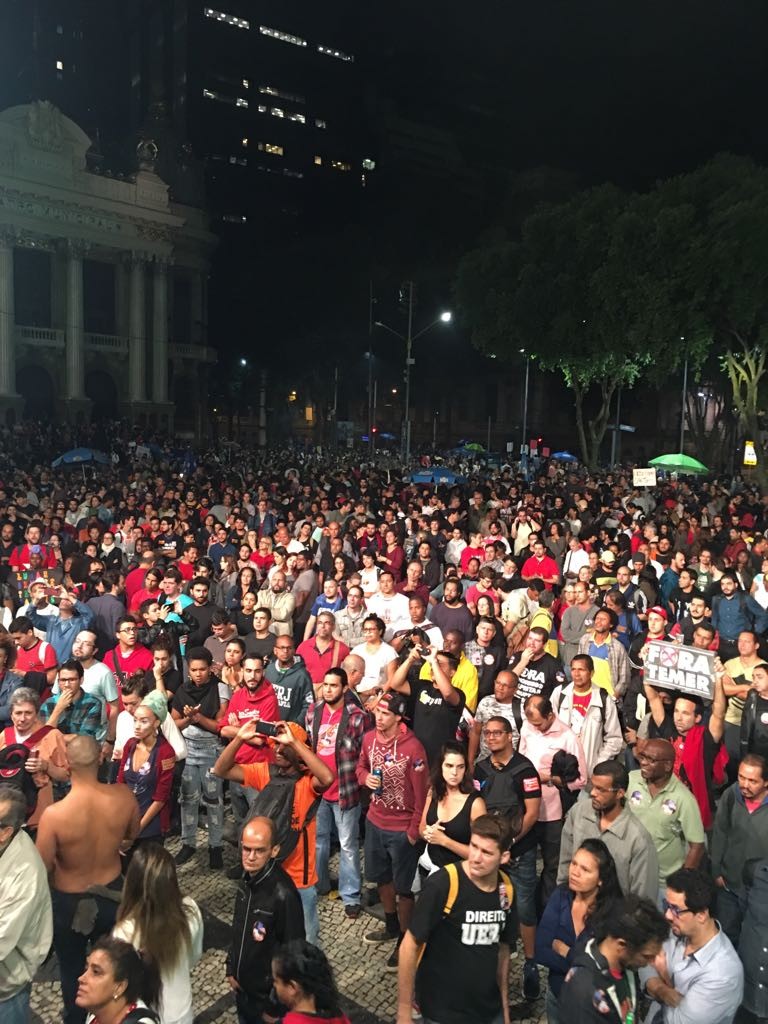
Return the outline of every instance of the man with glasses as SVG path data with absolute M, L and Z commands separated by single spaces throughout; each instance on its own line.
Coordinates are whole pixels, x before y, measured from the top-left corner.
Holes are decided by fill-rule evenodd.
M 153 656 L 149 650 L 138 643 L 138 628 L 134 619 L 129 616 L 125 616 L 118 620 L 116 627 L 117 645 L 105 655 L 103 662 L 112 671 L 120 687 L 129 675 L 137 671 L 145 672 L 153 666 Z
M 494 693 L 482 699 L 478 704 L 468 742 L 468 757 L 471 765 L 489 756 L 490 752 L 486 739 L 485 727 L 492 717 L 501 717 L 509 720 L 512 730 L 512 742 L 516 750 L 519 743 L 519 731 L 522 726 L 522 704 L 517 694 L 518 680 L 516 674 L 508 670 L 503 670 L 498 673 L 494 682 Z
M 301 658 L 295 656 L 295 646 L 291 635 L 285 634 L 276 637 L 273 649 L 274 659 L 267 666 L 264 674 L 267 681 L 273 686 L 279 706 L 280 716 L 283 721 L 290 721 L 303 726 L 308 708 L 315 695 L 311 678 Z
M 692 793 L 674 773 L 675 749 L 668 740 L 654 739 L 645 742 L 635 753 L 641 768 L 629 774 L 628 797 L 630 809 L 651 835 L 658 854 L 660 897 L 663 892 L 667 877 L 682 867 L 697 868 L 705 852 L 705 834 L 698 805 Z
M 595 766 L 590 781 L 590 799 L 578 799 L 564 819 L 557 882 L 562 884 L 568 881 L 568 871 L 573 853 L 581 847 L 586 839 L 601 839 L 613 857 L 622 892 L 627 895 L 631 893 L 655 901 L 658 896 L 658 857 L 652 838 L 645 827 L 626 805 L 626 793 L 629 783 L 629 773 L 618 760 L 605 760 Z
M 2 924 L 2 939 L 0 943 L 0 1019 L 7 1024 L 21 1024 L 29 1020 L 29 1003 L 32 979 L 48 954 L 53 936 L 51 897 L 45 868 L 32 840 L 23 829 L 26 809 L 21 789 L 10 785 L 0 785 L 0 920 Z
M 539 972 L 535 962 L 536 902 L 536 856 L 537 842 L 535 830 L 539 815 L 542 795 L 541 782 L 533 763 L 515 750 L 513 728 L 507 717 L 493 716 L 484 725 L 484 738 L 489 750 L 489 756 L 476 762 L 474 774 L 489 813 L 504 817 L 511 823 L 513 836 L 509 872 L 515 886 L 521 937 L 524 950 L 523 993 L 526 999 L 537 999 L 540 992 Z
M 644 986 L 655 1001 L 647 1019 L 662 1024 L 682 1024 L 695 1020 L 700 1024 L 731 1024 L 742 1001 L 744 985 L 743 967 L 733 946 L 713 916 L 716 888 L 711 878 L 702 871 L 684 868 L 668 876 L 662 907 L 671 930 Z

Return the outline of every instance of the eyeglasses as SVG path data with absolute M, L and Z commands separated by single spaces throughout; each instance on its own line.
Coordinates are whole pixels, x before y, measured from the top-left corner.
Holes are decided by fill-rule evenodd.
M 666 899 L 662 899 L 662 908 L 664 913 L 670 912 L 676 920 L 686 913 L 694 913 L 694 911 L 687 908 L 679 908 L 669 903 Z
M 661 763 L 666 763 L 671 761 L 671 759 L 664 757 L 655 757 L 642 753 L 637 753 L 636 756 L 638 762 Z
M 506 735 L 505 730 L 492 730 L 484 729 L 482 734 L 488 737 L 501 737 Z

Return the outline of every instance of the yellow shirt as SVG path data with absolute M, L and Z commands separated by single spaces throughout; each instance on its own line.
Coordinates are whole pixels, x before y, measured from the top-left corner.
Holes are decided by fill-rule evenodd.
M 451 681 L 453 686 L 465 694 L 466 706 L 473 714 L 476 710 L 478 699 L 478 677 L 477 670 L 462 652 L 459 665 Z M 430 664 L 426 662 L 422 665 L 419 675 L 420 679 L 433 681 Z

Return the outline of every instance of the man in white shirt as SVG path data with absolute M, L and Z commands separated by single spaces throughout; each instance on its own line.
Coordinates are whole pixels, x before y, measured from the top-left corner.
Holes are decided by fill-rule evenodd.
M 371 597 L 366 603 L 368 614 L 374 614 L 379 616 L 385 624 L 386 628 L 384 639 L 389 642 L 393 634 L 393 627 L 396 621 L 409 618 L 409 603 L 407 595 L 395 593 L 394 577 L 391 571 L 384 569 L 379 576 L 379 592 Z

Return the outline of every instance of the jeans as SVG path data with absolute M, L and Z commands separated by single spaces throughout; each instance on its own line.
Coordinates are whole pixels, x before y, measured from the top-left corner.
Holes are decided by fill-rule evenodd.
M 208 762 L 190 764 L 188 759 L 182 775 L 180 796 L 181 816 L 181 836 L 183 844 L 192 847 L 196 847 L 199 808 L 201 797 L 206 805 L 208 836 L 208 845 L 213 848 L 221 847 L 223 831 L 223 781 L 210 773 L 216 758 L 211 758 Z
M 252 787 L 245 787 L 238 783 L 230 781 L 229 786 L 230 799 L 232 812 L 236 823 L 239 829 L 247 818 L 251 808 L 260 791 Z
M 545 1005 L 548 1024 L 560 1024 L 559 1007 L 559 999 L 554 993 L 551 988 L 547 987 Z
M 334 823 L 338 832 L 340 847 L 339 882 L 339 891 L 344 905 L 360 905 L 361 891 L 361 875 L 359 845 L 358 841 L 360 810 L 359 805 L 343 811 L 338 803 L 322 799 L 316 817 L 316 867 L 320 892 L 330 889 L 328 869 L 331 836 Z
M 537 839 L 541 852 L 543 863 L 540 886 L 541 906 L 544 907 L 555 888 L 559 863 L 560 846 L 563 823 L 561 819 L 555 821 L 537 822 L 535 828 Z
M 123 877 L 119 877 L 106 887 L 115 890 L 116 900 L 103 896 L 92 896 L 82 893 L 67 893 L 52 889 L 52 898 L 54 933 L 54 948 L 58 959 L 60 972 L 65 1024 L 83 1024 L 87 1012 L 75 1005 L 78 979 L 84 968 L 89 944 L 112 930 L 116 919 Z
M 513 857 L 506 868 L 514 885 L 517 899 L 517 906 L 520 923 L 525 926 L 535 926 L 537 922 L 536 903 L 535 895 L 537 882 L 536 871 L 536 848 L 534 847 L 518 857 Z M 514 854 L 514 845 L 511 852 Z
M 312 886 L 298 889 L 303 907 L 306 941 L 314 945 L 319 945 L 319 931 L 318 902 L 316 886 Z
M 4 1024 L 28 1024 L 29 1018 L 29 1007 L 31 988 L 31 984 L 28 984 L 13 996 L 0 1002 L 0 1021 Z

